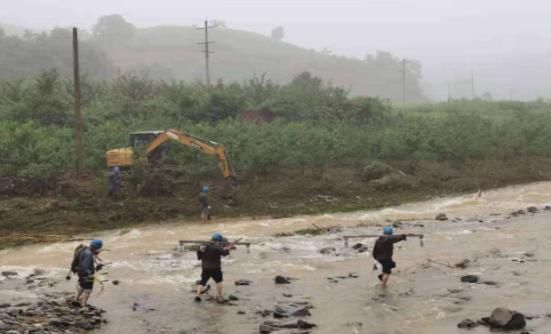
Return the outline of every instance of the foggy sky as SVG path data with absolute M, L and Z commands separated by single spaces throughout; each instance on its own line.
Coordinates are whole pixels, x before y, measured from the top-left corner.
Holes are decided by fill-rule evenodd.
M 199 23 L 206 17 L 225 21 L 229 27 L 268 34 L 273 27 L 281 25 L 285 27 L 286 41 L 302 46 L 318 49 L 327 48 L 335 53 L 361 58 L 378 50 L 387 50 L 399 57 L 417 59 L 423 63 L 425 88 L 432 98 L 446 98 L 449 82 L 452 88 L 452 94 L 471 90 L 467 80 L 474 71 L 477 95 L 487 91 L 496 97 L 505 97 L 512 93 L 514 97 L 526 99 L 541 96 L 551 97 L 551 2 L 547 0 L 279 0 L 204 0 L 200 1 L 176 0 L 0 0 L 0 21 L 36 29 L 43 29 L 55 26 L 78 26 L 90 29 L 99 16 L 117 13 L 122 15 L 129 21 L 141 27 L 168 24 L 190 25 Z

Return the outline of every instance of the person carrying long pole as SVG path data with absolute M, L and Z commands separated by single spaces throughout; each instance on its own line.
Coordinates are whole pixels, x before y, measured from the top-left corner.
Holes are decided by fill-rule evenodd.
M 385 289 L 387 287 L 388 281 L 392 271 L 392 269 L 396 267 L 396 264 L 393 259 L 393 254 L 394 244 L 403 240 L 407 240 L 407 236 L 405 234 L 401 235 L 393 235 L 393 230 L 392 226 L 386 226 L 383 230 L 383 234 L 376 241 L 373 250 L 372 254 L 375 259 L 381 264 L 382 268 L 382 273 L 377 276 L 381 282 L 381 288 Z

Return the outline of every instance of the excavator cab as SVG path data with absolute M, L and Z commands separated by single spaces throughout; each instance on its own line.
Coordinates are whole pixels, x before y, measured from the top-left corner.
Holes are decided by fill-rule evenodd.
M 157 138 L 160 134 L 164 132 L 165 131 L 143 131 L 141 132 L 134 132 L 129 134 L 130 143 L 130 147 L 131 147 L 138 150 L 141 149 L 143 150 L 147 148 L 147 146 Z
M 141 132 L 134 132 L 129 134 L 130 146 L 136 152 L 146 152 L 148 147 L 157 137 L 165 131 L 143 131 Z M 167 149 L 168 149 L 166 145 L 161 145 L 147 155 L 148 161 L 153 164 L 157 163 L 166 153 Z

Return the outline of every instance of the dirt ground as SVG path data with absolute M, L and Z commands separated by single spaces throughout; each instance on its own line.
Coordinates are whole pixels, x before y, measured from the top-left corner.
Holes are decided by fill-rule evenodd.
M 245 216 L 270 216 L 276 218 L 299 214 L 309 214 L 377 208 L 444 195 L 472 192 L 514 184 L 551 179 L 550 159 L 520 159 L 508 162 L 490 160 L 455 163 L 443 162 L 388 163 L 403 172 L 403 176 L 383 182 L 366 181 L 363 168 L 352 166 L 326 166 L 322 168 L 298 168 L 274 170 L 261 173 L 240 173 L 238 186 L 232 200 L 226 199 L 222 196 L 223 181 L 218 176 L 188 179 L 175 183 L 163 192 L 138 190 L 126 179 L 131 177 L 124 174 L 122 192 L 114 198 L 107 196 L 104 177 L 92 175 L 78 182 L 60 180 L 55 188 L 46 195 L 33 195 L 15 192 L 4 194 L 0 199 L 0 249 L 29 243 L 65 240 L 75 235 L 94 231 L 140 225 L 173 219 L 196 221 L 199 215 L 197 195 L 203 185 L 207 184 L 211 189 L 209 196 L 216 219 Z M 162 181 L 153 180 L 153 188 Z

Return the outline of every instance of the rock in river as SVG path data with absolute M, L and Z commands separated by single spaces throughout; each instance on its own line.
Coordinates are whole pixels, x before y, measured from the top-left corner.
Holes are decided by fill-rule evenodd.
M 461 282 L 468 283 L 475 283 L 479 281 L 479 277 L 475 275 L 465 275 L 461 277 Z
M 240 279 L 236 281 L 235 280 L 235 285 L 240 286 L 247 286 L 252 284 L 252 281 L 244 279 Z
M 537 207 L 533 206 L 528 207 L 526 210 L 528 211 L 526 212 L 533 213 L 537 213 L 538 211 Z
M 324 247 L 326 248 L 322 248 L 319 252 L 324 255 L 329 255 L 335 253 L 336 253 L 336 249 L 333 247 Z
M 274 278 L 276 284 L 290 284 L 289 278 L 279 275 Z
M 445 221 L 449 219 L 448 218 L 446 214 L 444 213 L 439 213 L 435 218 L 435 220 L 441 221 Z
M 480 322 L 481 323 L 490 327 L 494 329 L 500 329 L 508 331 L 511 330 L 518 330 L 524 328 L 526 325 L 526 319 L 524 315 L 518 312 L 502 307 L 499 307 L 494 310 L 489 318 L 482 318 Z
M 466 319 L 457 324 L 458 329 L 459 328 L 466 329 L 470 329 L 478 326 L 479 324 L 470 319 Z

